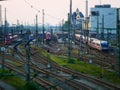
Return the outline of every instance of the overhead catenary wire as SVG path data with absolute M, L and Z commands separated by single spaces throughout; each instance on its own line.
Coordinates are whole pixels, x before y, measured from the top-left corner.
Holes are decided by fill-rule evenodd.
M 38 9 L 29 2 L 30 1 L 24 0 L 27 5 L 28 3 L 28 5 L 39 13 L 41 13 L 39 9 Z M 57 20 L 61 20 L 61 18 L 59 18 L 49 14 L 50 13 L 46 13 L 47 16 Z
M 35 7 L 29 2 L 26 0 L 24 0 L 27 5 L 28 3 L 28 5 L 39 13 L 40 13 L 40 10 Z

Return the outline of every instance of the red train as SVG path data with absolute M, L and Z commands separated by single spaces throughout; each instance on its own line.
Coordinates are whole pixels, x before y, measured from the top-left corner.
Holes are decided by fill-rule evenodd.
M 50 40 L 51 39 L 51 35 L 50 32 L 47 32 L 45 38 L 47 39 L 45 40 Z
M 51 40 L 51 36 L 50 32 L 46 32 L 45 36 L 46 42 L 46 44 L 49 44 Z

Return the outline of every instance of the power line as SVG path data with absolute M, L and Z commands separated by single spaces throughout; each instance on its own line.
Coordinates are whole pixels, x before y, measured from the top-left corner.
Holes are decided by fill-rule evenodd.
M 29 2 L 26 0 L 24 0 L 26 4 L 28 4 L 31 8 L 35 9 L 38 13 L 41 13 L 40 10 L 35 7 Z M 57 20 L 61 20 L 62 19 L 51 15 L 47 13 L 46 14 L 46 15 L 52 18 Z
M 25 0 L 24 0 L 27 5 L 28 3 L 28 5 L 39 13 L 40 13 L 40 10 L 35 7 L 29 2 Z
M 61 20 L 62 19 L 51 15 L 47 13 L 45 14 L 52 18 L 57 20 Z

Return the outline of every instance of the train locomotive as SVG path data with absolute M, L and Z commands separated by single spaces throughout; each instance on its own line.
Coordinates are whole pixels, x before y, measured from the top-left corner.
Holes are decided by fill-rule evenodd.
M 83 43 L 86 43 L 88 40 L 88 45 L 91 47 L 100 51 L 108 51 L 109 49 L 109 45 L 107 41 L 101 40 L 94 38 L 86 37 L 82 35 L 78 34 L 75 34 L 75 36 L 76 40 L 80 40 L 78 41 L 82 40 Z
M 50 44 L 49 43 L 51 40 L 51 36 L 50 32 L 46 32 L 45 38 L 46 40 L 46 44 Z

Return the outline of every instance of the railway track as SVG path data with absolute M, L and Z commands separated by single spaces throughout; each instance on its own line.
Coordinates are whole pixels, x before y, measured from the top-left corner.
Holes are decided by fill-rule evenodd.
M 66 84 L 64 82 L 65 82 L 71 85 L 69 85 L 73 87 L 76 88 L 75 90 L 81 90 L 81 89 L 85 89 L 85 90 L 91 90 L 91 88 L 84 84 L 75 81 L 71 81 L 69 79 L 64 77 L 64 78 L 63 77 L 61 78 L 61 76 L 58 76 L 58 74 L 57 73 L 53 73 L 54 72 L 49 71 L 40 67 L 37 64 L 34 63 L 35 62 L 38 63 L 37 61 L 40 59 L 36 57 L 35 58 L 31 58 L 31 61 L 34 64 L 34 67 L 32 65 L 31 68 L 37 71 L 44 73 L 44 74 L 49 74 L 51 76 L 64 83 L 63 84 Z M 39 63 L 40 63 L 40 62 Z M 69 82 L 68 82 L 69 81 Z
M 36 67 L 33 67 L 34 69 L 40 72 L 43 72 L 43 73 L 53 77 L 62 82 L 63 83 L 59 83 L 62 84 L 66 83 L 75 88 L 75 90 L 80 90 L 84 89 L 87 90 L 91 90 L 91 88 L 86 85 L 82 85 L 81 83 L 78 83 L 74 81 L 73 80 L 72 78 L 70 79 L 63 77 L 61 79 L 61 76 L 59 76 L 55 73 L 54 73 L 51 71 L 43 69 L 39 67 L 35 68 Z M 55 86 L 57 86 L 56 84 Z M 42 70 L 43 71 L 41 71 L 41 70 Z M 59 84 L 58 83 L 58 85 L 59 85 Z
M 46 87 L 47 90 L 51 90 L 54 86 L 53 84 L 45 80 L 38 77 L 34 78 L 33 80 L 38 83 L 42 86 Z M 63 89 L 59 87 L 55 87 L 55 90 L 63 90 Z
M 115 66 L 116 65 L 116 61 L 114 60 L 117 60 L 116 57 L 111 54 L 106 52 L 107 53 L 100 51 L 96 50 L 89 47 L 88 46 L 88 51 L 91 51 L 89 52 L 91 53 L 86 55 L 85 53 L 81 54 L 77 54 L 71 51 L 71 56 L 73 57 L 80 58 L 85 61 L 89 62 L 91 58 L 92 60 L 92 62 L 106 68 L 108 68 L 108 67 L 112 69 L 114 65 Z M 58 53 L 56 49 L 56 51 L 54 50 L 53 52 L 53 49 L 50 49 L 55 47 L 54 46 L 52 43 L 49 47 L 48 45 L 48 48 L 47 47 L 47 46 L 43 49 L 48 49 L 51 51 L 51 53 L 58 55 L 63 55 L 68 56 L 68 54 L 67 49 L 65 49 L 67 50 L 63 49 L 60 51 Z M 81 52 L 80 50 L 79 53 L 85 52 L 86 48 L 85 46 L 82 46 L 82 49 L 85 50 Z M 50 47 L 51 45 L 51 48 Z
M 49 74 L 51 76 L 57 79 L 58 80 L 60 80 L 63 83 L 60 83 L 60 84 L 65 84 L 64 82 L 66 82 L 67 84 L 70 84 L 72 87 L 76 88 L 75 90 L 82 90 L 82 89 L 85 89 L 85 90 L 91 90 L 90 88 L 87 87 L 85 87 L 86 85 L 82 85 L 80 83 L 77 83 L 75 81 L 71 81 L 68 78 L 62 78 L 59 76 L 57 74 L 50 72 L 48 70 L 45 69 L 43 69 L 39 67 L 37 65 L 35 65 L 33 63 L 31 64 L 31 69 L 38 71 L 41 73 L 42 72 L 43 74 L 47 74 L 48 75 Z M 16 61 L 16 62 L 19 62 L 19 63 L 24 64 L 26 62 L 20 61 L 21 62 L 14 60 L 11 58 L 11 56 L 9 56 L 9 57 L 7 56 L 9 59 L 12 59 L 12 61 Z M 10 69 L 11 68 L 11 65 L 10 62 L 4 63 L 9 66 Z M 19 72 L 20 70 L 17 69 L 15 70 L 15 69 L 11 69 L 13 70 L 20 73 L 22 72 Z M 36 80 L 36 82 L 38 82 L 38 80 L 34 79 L 34 80 Z M 44 87 L 48 88 L 48 87 L 45 87 L 48 86 L 48 85 L 45 86 Z M 53 87 L 54 86 L 54 84 L 52 86 L 49 87 Z M 56 87 L 59 88 L 58 86 L 55 85 Z M 57 89 L 57 90 L 61 90 L 61 89 Z M 15 68 L 15 66 L 13 68 Z M 41 83 L 38 83 L 41 84 Z M 10 57 L 10 58 L 9 57 Z M 31 59 L 32 60 L 32 59 Z M 13 66 L 13 65 L 12 65 Z M 17 71 L 18 70 L 18 71 Z M 23 71 L 22 71 L 23 72 Z M 25 72 L 25 71 L 24 72 Z M 39 79 L 40 80 L 40 79 Z M 44 80 L 43 81 L 44 81 Z M 68 81 L 69 81 L 69 82 Z M 45 82 L 46 83 L 46 82 Z M 43 84 L 42 85 L 43 85 Z M 59 85 L 59 84 L 58 84 Z M 81 86 L 80 85 L 81 85 Z
M 116 57 L 112 55 L 113 54 L 108 51 L 108 52 L 99 51 L 88 46 L 88 51 L 92 52 L 92 54 L 96 57 L 97 56 L 96 60 L 98 58 L 99 59 L 103 59 L 104 57 L 104 61 L 103 62 L 111 64 L 115 63 Z M 81 47 L 85 49 L 87 48 L 85 47 Z
M 109 84 L 107 83 L 106 85 L 106 82 L 97 80 L 98 79 L 95 79 L 85 75 L 85 77 L 83 74 L 76 72 L 64 67 L 59 66 L 54 62 L 49 61 L 49 60 L 42 56 L 38 53 L 37 52 L 35 56 L 32 56 L 31 60 L 34 61 L 38 63 L 38 62 L 44 64 L 46 67 L 48 63 L 50 63 L 52 67 L 58 69 L 56 70 L 61 71 L 62 68 L 62 72 L 69 74 L 78 78 L 79 77 L 80 78 L 84 78 L 88 80 L 90 80 L 90 82 L 96 83 L 103 86 L 107 88 L 109 88 L 109 90 L 113 90 L 120 89 L 120 88 L 115 86 L 116 85 Z M 43 72 L 43 70 L 41 71 L 38 70 L 42 70 L 39 68 L 40 69 L 36 69 L 39 67 L 34 67 L 38 65 L 36 65 L 35 64 L 33 68 L 38 71 L 40 72 Z M 44 71 L 44 73 L 48 73 L 52 76 L 55 77 L 58 77 L 56 76 L 55 76 L 53 72 L 53 74 L 50 74 L 50 72 L 46 71 Z M 88 85 L 87 88 L 88 86 L 87 90 L 93 90 L 93 88 L 90 88 Z M 21 55 L 24 59 L 25 57 L 22 56 L 26 56 L 21 54 Z M 75 87 L 78 86 L 80 85 L 75 85 Z M 77 89 L 79 90 L 81 88 Z M 74 85 L 73 82 L 72 84 Z M 101 84 L 104 83 L 103 85 Z M 84 84 L 83 86 L 85 86 Z M 35 59 L 32 59 L 33 58 Z M 76 81 L 77 83 L 77 80 Z
M 92 82 L 97 83 L 97 84 L 105 87 L 111 89 L 109 90 L 113 90 L 120 89 L 120 87 L 118 87 L 114 85 L 103 81 L 98 79 L 87 76 L 80 73 L 76 72 L 64 67 L 58 66 L 55 62 L 51 62 L 51 61 L 48 60 L 43 57 L 44 56 L 36 55 L 40 58 L 40 57 L 44 59 L 40 59 L 40 60 L 40 61 L 45 63 L 43 64 L 46 64 L 47 66 L 48 62 L 49 61 L 49 63 L 52 65 L 50 66 L 57 68 L 60 72 L 61 68 L 63 72 L 68 73 L 71 75 L 84 78 L 91 81 Z M 41 61 L 42 60 L 43 60 L 45 61 Z
M 42 77 L 36 77 L 32 80 L 38 83 L 39 84 L 44 87 L 48 90 L 64 90 L 62 88 L 58 86 L 56 87 L 54 88 L 56 89 L 52 89 L 52 88 L 49 87 L 53 87 L 55 85 L 50 82 L 41 78 Z M 5 64 L 4 64 L 6 68 L 10 68 L 9 69 L 14 71 L 20 74 L 25 77 L 26 77 L 26 73 L 25 69 L 17 67 L 7 60 L 6 62 L 5 60 Z M 7 55 L 7 58 L 10 58 L 8 59 L 18 63 L 23 64 L 25 64 L 25 62 L 17 60 L 16 59 L 11 57 L 12 56 Z M 32 67 L 33 70 L 35 67 Z M 1 60 L 0 63 L 1 64 L 2 64 Z M 32 65 L 31 64 L 31 66 L 32 66 Z M 32 76 L 31 77 L 32 79 Z M 50 88 L 50 89 L 48 89 L 49 88 Z

